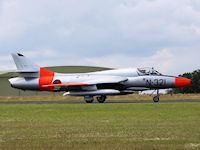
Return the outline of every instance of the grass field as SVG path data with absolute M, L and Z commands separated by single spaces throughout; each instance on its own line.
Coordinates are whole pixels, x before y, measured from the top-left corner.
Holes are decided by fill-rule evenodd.
M 200 103 L 177 103 L 163 104 L 158 104 L 70 104 L 58 105 L 54 104 L 48 105 L 0 105 L 0 149 L 17 149 L 21 150 L 32 149 L 84 149 L 84 150 L 103 149 L 108 150 L 113 149 L 122 150 L 120 149 L 157 150 L 169 150 L 200 149 Z

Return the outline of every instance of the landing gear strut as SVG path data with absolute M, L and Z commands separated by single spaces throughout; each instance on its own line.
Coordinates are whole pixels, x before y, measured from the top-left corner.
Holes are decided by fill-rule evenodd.
M 99 103 L 104 103 L 107 97 L 105 96 L 97 96 L 96 98 Z
M 153 97 L 153 100 L 155 103 L 159 102 L 160 99 L 159 90 L 157 90 L 157 95 Z
M 84 96 L 84 99 L 86 103 L 93 103 L 94 99 L 93 96 Z

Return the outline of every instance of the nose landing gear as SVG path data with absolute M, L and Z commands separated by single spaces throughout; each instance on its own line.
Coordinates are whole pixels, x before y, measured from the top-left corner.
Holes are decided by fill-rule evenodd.
M 157 90 L 157 95 L 153 97 L 153 101 L 156 103 L 158 103 L 160 99 L 159 90 Z

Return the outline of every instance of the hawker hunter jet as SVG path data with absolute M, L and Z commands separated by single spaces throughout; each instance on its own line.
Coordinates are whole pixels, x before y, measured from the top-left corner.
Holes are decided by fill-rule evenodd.
M 107 97 L 107 96 L 118 95 L 122 95 L 131 94 L 137 91 L 156 90 L 156 96 L 152 97 L 154 102 L 159 102 L 159 89 L 179 88 L 191 85 L 191 80 L 184 78 L 172 76 L 164 75 L 153 69 L 141 68 L 116 69 L 87 73 L 83 73 L 65 74 L 57 73 L 48 70 L 42 67 L 37 66 L 25 57 L 24 55 L 17 53 L 12 55 L 17 68 L 17 72 L 19 73 L 19 77 L 8 79 L 12 87 L 23 90 L 47 91 L 56 92 L 64 92 L 63 96 L 69 95 L 72 96 L 83 96 L 86 103 L 92 103 L 95 96 L 99 103 L 104 103 Z

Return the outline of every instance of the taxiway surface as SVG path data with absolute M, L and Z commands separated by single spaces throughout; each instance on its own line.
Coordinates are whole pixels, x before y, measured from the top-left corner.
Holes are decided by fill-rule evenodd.
M 75 101 L 73 103 L 73 99 L 72 101 L 33 101 L 17 102 L 10 101 L 4 102 L 0 102 L 0 105 L 4 105 L 21 104 L 86 104 L 83 99 L 83 101 L 77 101 L 79 102 Z M 102 104 L 126 104 L 137 103 L 135 104 L 144 103 L 142 104 L 147 103 L 153 103 L 155 102 L 148 100 L 123 100 L 113 101 L 109 100 L 111 101 L 107 101 L 104 103 Z M 185 102 L 183 103 L 196 102 L 200 102 L 200 100 L 159 100 L 161 101 L 157 104 L 161 103 L 181 103 Z M 98 102 L 94 101 L 95 102 L 91 104 L 98 104 Z M 155 103 L 156 104 L 158 103 Z

